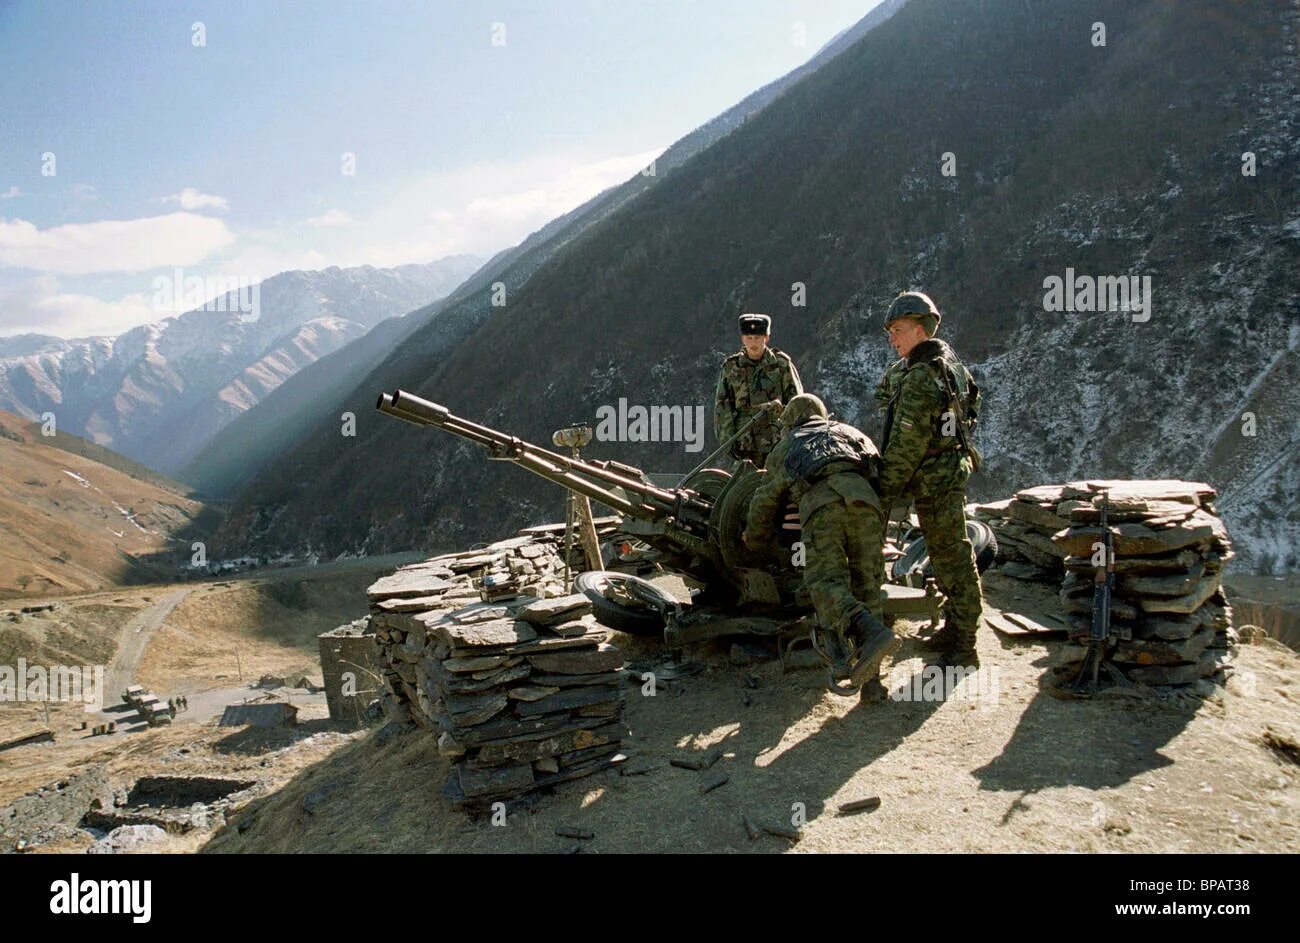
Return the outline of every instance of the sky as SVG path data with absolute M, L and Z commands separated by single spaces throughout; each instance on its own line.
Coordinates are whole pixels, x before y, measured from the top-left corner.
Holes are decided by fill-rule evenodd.
M 203 279 L 218 295 L 229 280 L 256 280 L 290 269 L 422 263 L 462 252 L 488 257 L 645 167 L 669 145 L 768 82 L 794 69 L 875 6 L 877 0 L 432 0 L 424 2 L 261 2 L 77 3 L 0 1 L 0 334 L 109 335 L 179 312 L 159 280 Z

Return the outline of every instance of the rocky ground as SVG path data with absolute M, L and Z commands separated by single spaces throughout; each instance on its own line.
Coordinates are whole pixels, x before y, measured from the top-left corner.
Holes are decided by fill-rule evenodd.
M 336 730 L 320 704 L 302 703 L 296 730 L 220 729 L 214 717 L 102 738 L 75 733 L 76 709 L 58 706 L 50 717 L 57 741 L 0 752 L 0 805 L 63 780 L 23 811 L 123 797 L 144 777 L 223 777 L 251 785 L 226 798 L 168 807 L 172 830 L 121 836 L 123 849 L 178 852 L 585 851 L 1300 851 L 1297 781 L 1297 654 L 1268 639 L 1239 647 L 1234 677 L 1205 696 L 1102 697 L 1091 701 L 1060 700 L 1048 691 L 1049 667 L 1063 643 L 1033 638 L 1013 640 L 987 631 L 980 642 L 984 679 L 945 701 L 910 700 L 921 660 L 914 643 L 906 644 L 885 674 L 895 698 L 868 706 L 827 693 L 819 669 L 783 670 L 759 648 L 712 644 L 688 651 L 677 680 L 664 671 L 665 651 L 643 640 L 617 635 L 633 666 L 656 668 L 660 679 L 653 698 L 629 684 L 630 759 L 621 771 L 570 783 L 510 807 L 503 826 L 453 810 L 438 794 L 449 768 L 426 734 L 388 728 L 349 733 Z M 165 682 L 168 662 L 181 665 L 180 646 L 186 632 L 236 633 L 247 613 L 265 605 L 265 589 L 249 585 L 242 596 L 229 588 L 191 594 L 184 606 L 210 596 L 183 624 L 164 627 L 143 660 Z M 298 630 L 278 640 L 262 631 L 249 636 L 244 673 L 315 657 L 310 633 Z M 989 601 L 1002 609 L 1031 612 L 1053 605 L 1050 592 L 991 572 L 984 578 Z M 5 832 L 5 848 L 37 839 L 33 852 L 90 849 L 96 835 L 67 825 Z M 45 724 L 36 707 L 7 708 L 8 731 Z M 228 686 L 214 660 L 203 680 L 176 669 L 177 684 Z M 328 622 L 326 598 L 345 595 L 336 573 L 330 589 L 302 589 L 323 604 L 312 618 Z M 700 758 L 716 748 L 721 756 L 705 771 L 678 768 L 669 761 Z M 874 797 L 879 807 L 845 815 L 845 804 Z M 362 610 L 366 573 L 349 579 Z M 220 609 L 240 614 L 227 630 L 216 627 Z M 706 793 L 701 787 L 725 775 L 728 781 Z M 556 830 L 574 830 L 590 839 L 559 836 Z M 744 818 L 761 831 L 749 839 Z

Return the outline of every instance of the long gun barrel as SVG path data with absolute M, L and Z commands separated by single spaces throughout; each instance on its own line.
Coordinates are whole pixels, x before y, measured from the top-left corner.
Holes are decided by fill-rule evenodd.
M 399 389 L 379 396 L 377 407 L 378 411 L 416 425 L 436 427 L 482 446 L 490 459 L 510 461 L 554 483 L 599 502 L 627 516 L 648 521 L 672 521 L 685 530 L 701 537 L 705 536 L 712 504 L 691 491 L 663 489 L 650 483 L 640 470 L 617 462 L 581 460 L 545 449 L 503 432 L 455 416 L 446 408 Z

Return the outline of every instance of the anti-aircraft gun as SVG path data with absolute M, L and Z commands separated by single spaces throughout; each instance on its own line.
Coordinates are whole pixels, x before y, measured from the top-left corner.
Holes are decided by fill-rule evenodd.
M 659 564 L 689 577 L 703 587 L 686 610 L 672 596 L 644 580 L 618 573 L 580 574 L 577 583 L 605 615 L 618 608 L 641 611 L 641 618 L 624 621 L 663 632 L 671 646 L 716 635 L 752 632 L 771 634 L 801 619 L 811 608 L 790 550 L 799 533 L 783 529 L 782 548 L 776 559 L 748 548 L 741 539 L 750 502 L 763 477 L 747 462 L 738 472 L 699 466 L 670 488 L 655 484 L 642 470 L 620 462 L 580 459 L 554 452 L 514 436 L 456 416 L 444 407 L 402 390 L 379 395 L 377 410 L 415 425 L 439 428 L 483 447 L 491 460 L 509 461 L 545 479 L 606 506 L 622 515 L 621 532 L 657 550 Z M 907 613 L 926 614 L 936 623 L 942 598 L 933 590 L 886 584 L 885 616 Z M 658 611 L 659 617 L 646 620 L 644 610 Z

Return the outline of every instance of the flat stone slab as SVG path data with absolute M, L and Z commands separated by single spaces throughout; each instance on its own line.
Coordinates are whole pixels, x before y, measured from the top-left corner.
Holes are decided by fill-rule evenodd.
M 518 718 L 511 716 L 494 719 L 484 724 L 455 731 L 455 739 L 466 746 L 482 746 L 492 743 L 519 742 L 529 741 L 564 732 L 581 729 L 589 729 L 600 721 L 563 715 Z
M 580 729 L 535 740 L 487 745 L 480 748 L 469 763 L 475 766 L 495 766 L 508 763 L 530 762 L 564 753 L 618 743 L 625 731 L 618 724 L 609 724 L 591 729 Z
M 970 508 L 971 516 L 981 520 L 999 519 L 1007 516 L 1009 506 L 1014 499 L 1005 499 L 1000 501 L 973 504 Z
M 447 565 L 454 573 L 462 573 L 486 567 L 503 558 L 504 553 L 482 553 L 449 561 Z
M 529 663 L 540 672 L 574 675 L 593 674 L 604 672 L 613 672 L 623 667 L 625 657 L 615 646 L 605 644 L 590 650 L 566 651 L 527 655 Z
M 1122 523 L 1111 527 L 1115 554 L 1119 556 L 1148 556 L 1175 552 L 1187 547 L 1209 545 L 1222 531 L 1221 525 L 1216 529 L 1214 519 L 1202 512 L 1197 512 L 1181 526 L 1156 530 L 1137 523 Z M 1053 535 L 1053 541 L 1061 550 L 1062 556 L 1090 556 L 1093 551 L 1093 544 L 1101 540 L 1101 527 L 1073 526 Z
M 421 613 L 429 611 L 436 611 L 443 615 L 446 611 L 444 597 L 439 595 L 415 597 L 394 597 L 380 600 L 373 607 L 383 613 Z
M 558 693 L 561 689 L 557 686 L 521 685 L 509 689 L 508 694 L 510 699 L 528 702 L 535 702 L 554 694 Z
M 537 639 L 537 632 L 527 623 L 508 618 L 491 621 L 462 624 L 445 619 L 430 626 L 430 632 L 450 646 L 453 651 L 499 646 L 511 646 Z
M 581 618 L 548 626 L 550 631 L 561 637 L 568 638 L 574 638 L 584 636 L 587 632 L 597 629 L 598 624 L 593 616 L 588 615 Z
M 448 671 L 455 673 L 470 673 L 504 666 L 509 659 L 506 655 L 493 654 L 484 656 L 450 658 L 442 661 L 442 667 Z
M 1228 662 L 1224 651 L 1216 649 L 1207 649 L 1196 662 L 1191 664 L 1167 666 L 1158 665 L 1130 667 L 1122 664 L 1121 669 L 1131 680 L 1153 685 L 1168 684 L 1184 684 L 1212 675 Z
M 450 694 L 444 695 L 444 702 L 456 726 L 472 727 L 491 719 L 505 709 L 508 703 L 507 694 L 498 690 L 483 693 L 462 695 Z
M 590 612 L 592 608 L 590 600 L 584 595 L 579 593 L 556 598 L 539 600 L 520 609 L 518 613 L 519 618 L 531 623 L 544 626 L 556 623 L 571 621 Z
M 479 602 L 458 609 L 448 615 L 448 619 L 460 624 L 472 624 L 482 622 L 500 620 L 508 617 L 509 613 L 508 607 L 500 603 Z
M 375 582 L 367 590 L 367 597 L 373 602 L 395 598 L 412 598 L 436 596 L 458 587 L 459 583 L 444 578 L 429 570 L 412 570 L 410 571 L 398 571 Z
M 1166 665 L 1195 663 L 1210 645 L 1217 633 L 1208 626 L 1202 626 L 1189 637 L 1178 641 L 1158 639 L 1141 640 L 1135 639 L 1120 643 L 1113 656 L 1117 662 L 1126 662 L 1141 665 Z
M 1208 580 L 1217 588 L 1219 578 L 1202 563 L 1198 562 L 1184 571 L 1163 575 L 1126 574 L 1117 579 L 1116 590 L 1129 595 L 1157 596 L 1164 597 L 1184 596 L 1198 589 L 1204 580 Z
M 1217 497 L 1217 491 L 1208 483 L 1169 479 L 1142 479 L 1090 480 L 1081 482 L 1072 482 L 1062 488 L 1062 498 L 1081 498 L 1087 500 L 1104 491 L 1109 491 L 1112 501 L 1149 500 L 1175 501 L 1200 506 Z
M 1130 573 L 1139 574 L 1162 574 L 1175 573 L 1188 570 L 1200 564 L 1220 566 L 1221 556 L 1212 552 L 1200 553 L 1190 549 L 1184 549 L 1172 555 L 1147 557 L 1115 557 L 1114 568 L 1117 575 Z M 1064 561 L 1066 569 L 1090 573 L 1094 570 L 1091 555 L 1086 556 L 1067 556 Z
M 530 682 L 539 685 L 561 687 L 587 686 L 608 684 L 614 679 L 621 679 L 627 676 L 626 670 L 621 669 L 614 672 L 602 672 L 594 674 L 550 674 L 535 672 L 530 676 Z
M 1195 584 L 1192 590 L 1184 595 L 1173 597 L 1158 597 L 1152 596 L 1144 597 L 1138 602 L 1143 612 L 1167 612 L 1183 614 L 1190 614 L 1198 609 L 1219 591 L 1220 583 L 1217 575 L 1205 577 Z
M 1107 514 L 1109 523 L 1136 521 L 1155 527 L 1164 526 L 1186 520 L 1196 509 L 1196 505 L 1183 502 L 1154 499 L 1131 499 L 1119 501 L 1112 499 Z M 1096 524 L 1100 522 L 1101 501 L 1088 502 L 1062 502 L 1062 507 L 1069 505 L 1068 515 L 1070 522 Z
M 518 664 L 489 672 L 486 677 L 478 678 L 478 671 L 467 676 L 448 675 L 444 686 L 446 691 L 457 694 L 468 694 L 487 690 L 527 678 L 532 669 L 526 664 Z
M 1067 554 L 1054 540 L 1053 536 L 1044 531 L 1022 522 L 1006 521 L 995 531 L 1000 541 L 1005 534 L 1011 542 L 1026 545 L 1048 561 L 1062 558 Z M 1039 563 L 1039 559 L 1027 554 L 1033 563 Z
M 998 564 L 997 572 L 1004 576 L 1016 579 L 1037 582 L 1050 582 L 1059 575 L 1049 568 L 1029 563 L 1024 563 L 1012 560 Z
M 1053 533 L 1070 525 L 1070 520 L 1057 514 L 1050 506 L 1046 507 L 1034 502 L 1019 500 L 1013 500 L 1008 507 L 1007 518 L 1027 524 L 1049 533 Z
M 497 668 L 487 669 L 471 672 L 469 676 L 475 680 L 481 680 L 494 677 L 498 677 L 506 670 L 521 664 L 525 660 L 520 656 L 508 656 L 503 664 Z
M 487 650 L 496 653 L 515 655 L 530 655 L 578 649 L 595 649 L 608 638 L 608 633 L 603 630 L 591 632 L 582 636 L 567 638 L 548 636 L 542 636 L 529 641 Z
M 614 701 L 622 698 L 624 692 L 621 688 L 592 686 L 566 689 L 561 692 L 531 703 L 519 703 L 514 707 L 521 717 L 533 716 L 584 707 L 590 705 Z
M 532 787 L 534 783 L 533 769 L 529 763 L 520 765 L 487 769 L 476 769 L 463 764 L 457 766 L 457 774 L 461 791 L 466 798 L 483 798 L 500 795 L 512 795 L 526 790 Z
M 576 710 L 577 716 L 599 718 L 620 716 L 626 705 L 621 697 L 617 700 L 584 706 Z

